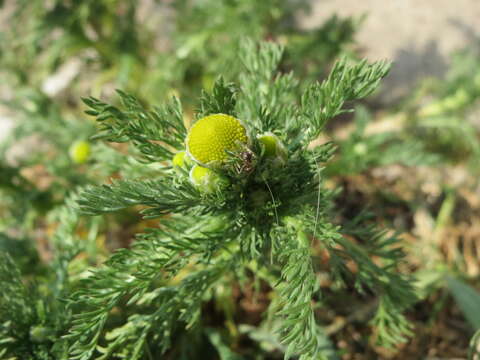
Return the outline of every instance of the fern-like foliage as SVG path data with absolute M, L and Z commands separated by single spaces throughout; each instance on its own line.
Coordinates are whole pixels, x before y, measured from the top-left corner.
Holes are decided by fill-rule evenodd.
M 389 63 L 382 61 L 371 64 L 367 64 L 366 59 L 354 65 L 348 65 L 346 60 L 341 60 L 336 63 L 327 79 L 320 83 L 315 83 L 308 87 L 302 98 L 302 105 L 304 110 L 301 114 L 299 125 L 300 126 L 306 123 L 310 124 L 305 140 L 308 141 L 314 140 L 320 133 L 328 120 L 347 111 L 344 107 L 346 102 L 361 99 L 371 94 L 378 86 L 381 79 L 388 74 L 390 67 Z
M 229 271 L 237 263 L 232 259 L 218 260 L 214 264 L 183 279 L 180 284 L 161 287 L 154 286 L 163 283 L 167 283 L 184 267 L 188 264 L 190 257 L 199 256 L 198 263 L 208 262 L 212 255 L 213 250 L 227 245 L 229 236 L 239 229 L 230 229 L 231 233 L 221 231 L 223 226 L 218 229 L 218 219 L 208 219 L 201 221 L 193 219 L 180 225 L 173 220 L 167 221 L 165 230 L 153 229 L 139 237 L 132 249 L 122 249 L 116 252 L 103 267 L 95 271 L 85 282 L 85 287 L 73 296 L 77 299 L 72 305 L 91 310 L 76 314 L 68 339 L 74 339 L 71 353 L 74 359 L 89 359 L 95 351 L 101 333 L 111 310 L 123 300 L 128 298 L 128 304 L 156 305 L 156 310 L 149 315 L 133 315 L 124 326 L 114 331 L 109 337 L 115 340 L 103 350 L 103 359 L 119 351 L 127 351 L 123 347 L 128 341 L 131 359 L 137 359 L 143 354 L 145 342 L 153 336 L 160 352 L 166 351 L 171 343 L 170 338 L 175 328 L 179 326 L 178 319 L 190 325 L 197 317 L 203 295 L 225 271 Z M 117 349 L 121 344 L 123 349 Z
M 33 309 L 33 304 L 29 297 L 29 292 L 22 282 L 20 271 L 7 253 L 0 253 L 0 283 L 2 290 L 0 297 L 0 309 L 2 314 L 1 335 L 2 338 L 0 354 L 4 356 L 10 355 L 15 347 L 18 347 L 17 339 L 20 338 L 28 337 L 28 329 L 31 322 L 32 324 L 35 316 Z M 8 313 L 9 319 L 5 318 Z
M 317 336 L 317 326 L 312 305 L 312 301 L 318 290 L 318 285 L 313 266 L 310 251 L 310 241 L 304 232 L 293 224 L 291 219 L 286 219 L 289 224 L 288 233 L 282 228 L 282 233 L 278 233 L 277 239 L 278 243 L 276 256 L 282 265 L 281 276 L 282 281 L 278 284 L 280 300 L 277 315 L 283 318 L 282 327 L 278 330 L 281 336 L 281 341 L 287 344 L 287 349 L 285 353 L 285 358 L 289 358 L 293 355 L 300 354 L 300 359 L 314 359 L 320 356 L 320 348 Z
M 89 115 L 96 116 L 101 125 L 101 130 L 94 138 L 103 139 L 114 142 L 123 142 L 130 141 L 141 153 L 144 157 L 151 161 L 159 161 L 171 158 L 175 149 L 181 148 L 186 134 L 186 130 L 183 121 L 181 105 L 177 98 L 173 98 L 171 103 L 163 107 L 152 110 L 145 109 L 136 98 L 121 91 L 118 91 L 124 110 L 102 102 L 92 97 L 83 99 L 90 108 L 87 112 Z
M 200 102 L 200 106 L 197 112 L 197 117 L 200 118 L 210 114 L 223 113 L 230 115 L 235 115 L 236 99 L 235 95 L 237 91 L 236 87 L 234 83 L 226 83 L 221 76 L 216 83 L 211 94 L 203 90 Z
M 230 114 L 242 120 L 251 139 L 243 153 L 231 152 L 224 167 L 211 170 L 224 179 L 223 185 L 210 192 L 202 191 L 187 175 L 193 164 L 172 167 L 168 160 L 174 152 L 182 149 L 186 133 L 178 100 L 161 110 L 147 111 L 134 97 L 119 92 L 124 107 L 118 108 L 91 98 L 86 100 L 90 114 L 96 116 L 101 125 L 100 138 L 116 142 L 130 141 L 143 155 L 146 162 L 158 164 L 158 179 L 122 179 L 107 185 L 87 188 L 77 201 L 83 214 L 95 215 L 119 210 L 129 206 L 142 206 L 141 213 L 148 218 L 159 217 L 159 226 L 139 235 L 132 248 L 119 250 L 102 266 L 83 281 L 83 285 L 70 299 L 70 309 L 76 314 L 67 338 L 71 359 L 87 360 L 98 356 L 102 359 L 121 357 L 133 359 L 164 354 L 175 342 L 173 335 L 195 328 L 201 321 L 202 303 L 210 298 L 214 286 L 229 273 L 239 277 L 248 269 L 255 269 L 267 279 L 276 294 L 271 309 L 280 325 L 275 329 L 284 347 L 285 358 L 317 359 L 325 355 L 314 309 L 320 300 L 313 250 L 321 246 L 329 253 L 331 272 L 344 283 L 353 281 L 359 291 L 369 290 L 377 295 L 379 304 L 374 322 L 380 343 L 394 345 L 403 340 L 410 328 L 402 313 L 414 300 L 414 293 L 408 278 L 398 273 L 397 266 L 403 255 L 397 245 L 398 238 L 362 223 L 332 224 L 335 213 L 333 200 L 337 192 L 324 188 L 322 166 L 327 167 L 335 148 L 330 142 L 309 150 L 309 142 L 319 135 L 328 120 L 345 111 L 347 102 L 370 95 L 390 66 L 384 62 L 368 64 L 364 61 L 352 65 L 344 60 L 337 62 L 327 80 L 306 86 L 303 95 L 297 96 L 299 83 L 292 74 L 278 74 L 276 70 L 282 58 L 283 48 L 273 43 L 256 44 L 247 40 L 239 56 L 245 67 L 237 85 L 226 83 L 221 77 L 215 84 L 211 93 L 202 93 L 197 118 L 214 113 Z M 277 136 L 285 151 L 284 158 L 271 161 L 257 137 L 266 131 Z M 132 314 L 106 335 L 104 329 L 120 304 L 132 310 Z M 205 334 L 221 352 L 218 340 L 209 329 Z M 355 262 L 359 269 L 354 274 L 346 265 L 347 260 Z
M 65 300 L 70 289 L 73 285 L 70 276 L 72 272 L 69 267 L 77 254 L 86 247 L 85 239 L 80 239 L 76 234 L 76 230 L 79 220 L 79 216 L 75 206 L 75 194 L 66 199 L 66 204 L 58 208 L 52 215 L 58 222 L 57 228 L 52 238 L 53 258 L 49 265 L 31 263 L 27 264 L 13 262 L 12 257 L 17 256 L 16 251 L 25 249 L 23 241 L 1 234 L 0 243 L 2 250 L 0 254 L 0 286 L 2 290 L 0 297 L 0 358 L 15 360 L 68 360 L 67 342 L 61 338 L 70 320 L 71 313 L 66 307 Z M 38 254 L 32 250 L 31 259 L 38 259 Z M 32 270 L 38 283 L 30 280 Z

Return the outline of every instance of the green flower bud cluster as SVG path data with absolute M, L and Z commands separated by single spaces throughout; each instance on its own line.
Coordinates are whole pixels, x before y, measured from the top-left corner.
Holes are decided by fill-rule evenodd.
M 247 134 L 247 130 L 241 121 L 229 115 L 221 114 L 213 114 L 200 119 L 190 128 L 186 140 L 186 150 L 176 153 L 172 159 L 173 168 L 184 168 L 188 170 L 191 183 L 207 194 L 228 186 L 229 180 L 219 172 L 226 168 L 232 152 L 239 152 L 240 155 L 250 153 L 248 146 L 250 140 Z M 278 137 L 270 132 L 256 136 L 261 149 L 261 156 L 275 166 L 283 166 L 287 160 L 287 151 Z M 252 164 L 245 164 L 238 168 L 253 170 Z M 243 157 L 239 156 L 240 161 L 246 161 Z

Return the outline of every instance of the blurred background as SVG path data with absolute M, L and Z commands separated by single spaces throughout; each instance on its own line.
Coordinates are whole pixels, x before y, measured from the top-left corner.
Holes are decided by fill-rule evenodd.
M 337 201 L 347 216 L 367 206 L 380 224 L 400 232 L 409 258 L 403 269 L 417 278 L 420 300 L 408 316 L 415 323 L 415 336 L 395 351 L 377 348 L 364 339 L 368 307 L 352 312 L 333 303 L 320 317 L 336 347 L 341 349 L 341 359 L 467 359 L 470 338 L 480 326 L 480 72 L 480 2 L 476 0 L 317 0 L 177 0 L 0 0 L 0 250 L 10 252 L 26 277 L 40 276 L 45 282 L 54 277 L 48 270 L 54 255 L 69 243 L 81 243 L 82 255 L 73 258 L 69 271 L 73 281 L 82 277 L 87 267 L 100 264 L 113 249 L 130 245 L 133 234 L 150 225 L 131 210 L 103 218 L 73 219 L 69 236 L 59 236 L 66 205 L 82 185 L 108 182 L 111 178 L 152 176 L 156 172 L 138 162 L 132 149 L 122 143 L 114 147 L 92 140 L 97 125 L 86 115 L 81 97 L 93 96 L 115 102 L 115 88 L 137 95 L 145 104 L 158 105 L 172 96 L 178 96 L 184 105 L 186 123 L 191 118 L 202 90 L 209 91 L 219 74 L 234 82 L 241 69 L 237 56 L 238 44 L 247 38 L 280 42 L 286 47 L 281 71 L 292 71 L 304 83 L 323 79 L 340 56 L 353 61 L 386 59 L 393 62 L 392 69 L 377 93 L 358 106 L 354 114 L 332 120 L 319 142 L 332 140 L 339 145 L 334 161 L 325 169 L 329 186 L 343 189 Z M 236 301 L 236 306 L 249 314 L 253 325 L 260 327 L 258 317 L 265 307 L 246 298 Z M 259 331 L 250 330 L 252 337 L 261 335 Z
M 357 16 L 365 13 L 365 19 L 355 36 L 357 46 L 362 54 L 372 59 L 389 59 L 395 63 L 390 74 L 383 83 L 383 90 L 379 95 L 384 101 L 392 103 L 399 100 L 413 90 L 417 84 L 427 77 L 436 77 L 443 78 L 452 64 L 452 54 L 467 48 L 474 52 L 479 51 L 479 42 L 480 24 L 477 19 L 480 14 L 480 5 L 475 0 L 461 0 L 453 2 L 446 0 L 426 0 L 422 1 L 406 0 L 368 0 L 359 2 L 350 0 L 320 0 L 311 2 L 312 6 L 311 13 L 300 17 L 301 25 L 306 28 L 315 27 L 333 13 L 343 16 Z

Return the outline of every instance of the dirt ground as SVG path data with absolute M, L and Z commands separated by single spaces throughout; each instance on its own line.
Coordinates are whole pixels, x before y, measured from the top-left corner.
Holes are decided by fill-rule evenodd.
M 381 100 L 388 103 L 393 102 L 410 91 L 420 78 L 431 76 L 443 76 L 447 70 L 452 52 L 467 47 L 475 46 L 480 49 L 480 0 L 317 0 L 312 0 L 312 14 L 300 17 L 300 23 L 307 28 L 318 25 L 335 12 L 340 16 L 359 16 L 363 14 L 367 16 L 356 37 L 359 46 L 365 56 L 372 59 L 388 59 L 394 61 L 394 65 L 388 78 L 384 80 Z

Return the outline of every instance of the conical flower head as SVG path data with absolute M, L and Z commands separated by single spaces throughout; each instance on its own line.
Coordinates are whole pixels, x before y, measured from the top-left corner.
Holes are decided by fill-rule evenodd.
M 227 160 L 229 151 L 234 151 L 244 144 L 248 144 L 248 139 L 246 129 L 240 121 L 232 116 L 221 114 L 213 114 L 198 120 L 190 129 L 186 141 L 187 151 L 191 158 L 202 165 L 209 166 L 217 166 Z

